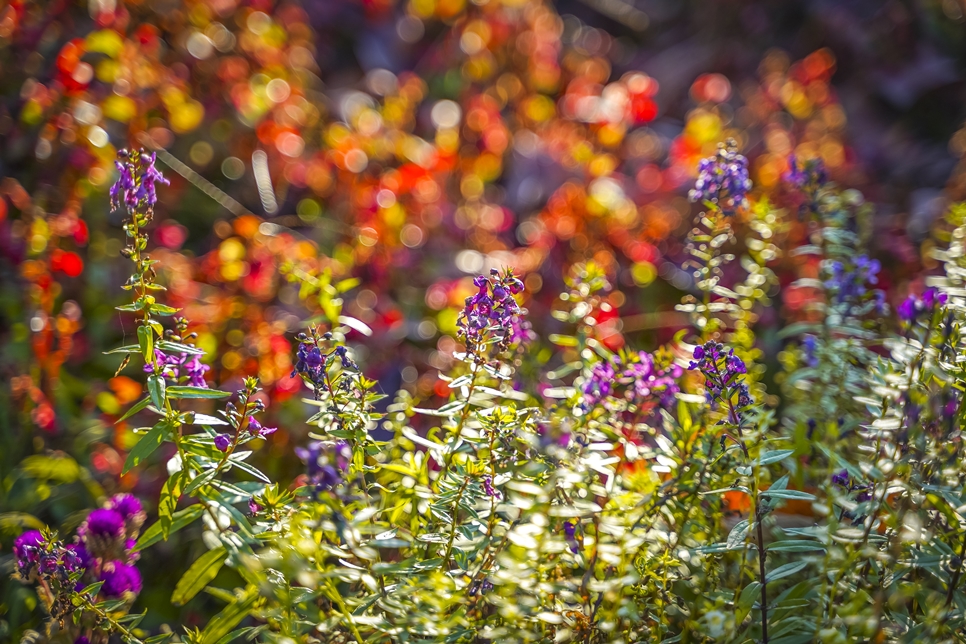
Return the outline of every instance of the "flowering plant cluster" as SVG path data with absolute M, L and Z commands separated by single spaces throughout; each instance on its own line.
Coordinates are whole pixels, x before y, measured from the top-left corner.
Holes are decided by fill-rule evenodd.
M 864 183 L 832 85 L 835 56 L 822 49 L 797 62 L 771 51 L 737 94 L 723 75 L 702 73 L 689 88 L 686 113 L 661 94 L 656 79 L 634 68 L 628 42 L 541 2 L 354 3 L 175 2 L 161 21 L 150 4 L 121 0 L 74 7 L 26 1 L 0 13 L 0 44 L 38 45 L 24 65 L 11 65 L 18 115 L 0 124 L 12 136 L 2 160 L 33 155 L 38 162 L 11 166 L 17 177 L 0 182 L 0 253 L 16 270 L 15 293 L 0 279 L 0 304 L 21 322 L 0 321 L 0 372 L 17 374 L 0 397 L 0 429 L 17 444 L 0 454 L 0 637 L 53 644 L 511 642 L 958 642 L 966 624 L 963 422 L 966 210 L 954 206 L 927 241 L 920 267 L 906 239 L 902 264 L 886 262 L 869 203 L 847 185 Z M 131 264 L 120 307 L 93 288 L 113 278 L 117 252 Z M 366 71 L 348 88 L 339 61 L 348 51 Z M 649 19 L 631 6 L 609 17 L 634 30 Z M 393 73 L 376 65 L 416 55 L 413 71 Z M 149 149 L 114 151 L 125 135 Z M 90 33 L 60 42 L 73 22 Z M 313 38 L 331 22 L 340 37 Z
M 37 584 L 48 612 L 60 631 L 74 642 L 95 642 L 106 633 L 114 631 L 130 636 L 130 629 L 138 624 L 143 615 L 124 615 L 123 609 L 129 607 L 142 589 L 142 578 L 135 563 L 139 557 L 135 541 L 146 518 L 141 502 L 131 494 L 119 494 L 110 498 L 102 508 L 92 510 L 77 529 L 75 539 L 65 544 L 49 531 L 29 530 L 21 534 L 13 544 L 17 573 L 24 582 Z

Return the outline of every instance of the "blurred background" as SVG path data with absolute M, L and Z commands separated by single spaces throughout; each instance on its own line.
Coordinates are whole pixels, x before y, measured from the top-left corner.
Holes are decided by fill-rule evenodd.
M 882 280 L 898 302 L 932 267 L 920 258 L 932 243 L 930 231 L 949 203 L 966 198 L 966 4 L 961 0 L 589 0 L 554 2 L 511 0 L 82 0 L 0 1 L 0 512 L 0 640 L 12 640 L 41 619 L 33 591 L 11 580 L 10 542 L 25 528 L 47 523 L 69 533 L 106 494 L 130 490 L 152 505 L 164 475 L 164 461 L 121 477 L 121 466 L 135 437 L 129 424 L 114 422 L 142 393 L 142 373 L 103 351 L 132 340 L 135 324 L 113 308 L 125 301 L 122 216 L 107 207 L 118 148 L 152 149 L 172 185 L 160 190 L 151 248 L 169 304 L 183 308 L 210 363 L 209 382 L 234 391 L 246 374 L 260 377 L 270 420 L 281 428 L 259 454 L 261 468 L 287 485 L 302 470 L 292 447 L 307 440 L 299 381 L 291 376 L 294 335 L 309 322 L 327 323 L 343 307 L 356 360 L 387 394 L 404 387 L 422 401 L 448 393 L 436 376 L 451 365 L 457 316 L 477 272 L 510 265 L 523 277 L 533 331 L 532 363 L 553 360 L 545 338 L 557 329 L 550 313 L 571 264 L 590 259 L 605 267 L 615 287 L 599 314 L 598 336 L 609 348 L 654 348 L 688 323 L 673 307 L 693 286 L 682 244 L 698 208 L 686 199 L 700 160 L 731 136 L 750 161 L 755 201 L 772 203 L 788 216 L 783 240 L 803 235 L 794 200 L 781 185 L 791 156 L 822 159 L 833 181 L 862 191 L 874 208 L 871 253 L 885 265 Z M 187 530 L 144 554 L 145 588 L 136 607 L 151 606 L 146 626 L 202 624 L 220 606 L 212 598 L 197 597 L 186 607 L 169 606 L 168 594 L 201 543 Z M 810 297 L 797 288 L 774 288 L 773 307 L 760 313 L 758 332 L 764 361 L 773 363 L 781 346 L 773 330 L 802 313 Z M 803 270 L 787 258 L 774 266 L 785 286 Z

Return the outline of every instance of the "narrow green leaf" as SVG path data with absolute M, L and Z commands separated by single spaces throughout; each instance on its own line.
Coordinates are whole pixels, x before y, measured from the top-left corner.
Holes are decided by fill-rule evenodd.
M 739 547 L 743 544 L 748 532 L 750 528 L 750 524 L 748 520 L 742 520 L 733 527 L 727 538 L 727 549 L 731 550 Z
M 201 387 L 173 385 L 167 389 L 168 396 L 173 399 L 215 399 L 228 397 L 232 394 L 228 392 Z
M 161 421 L 144 434 L 128 455 L 123 467 L 122 474 L 126 474 L 130 469 L 137 466 L 141 463 L 163 443 L 166 437 L 169 426 L 166 421 Z
M 148 326 L 143 325 L 138 327 L 137 332 L 139 343 L 139 347 L 146 364 L 150 364 L 154 363 L 154 331 Z
M 760 589 L 761 585 L 758 581 L 754 581 L 745 586 L 741 593 L 738 602 L 738 607 L 742 609 L 747 610 L 751 608 L 760 595 Z
M 127 419 L 146 408 L 152 401 L 150 396 L 143 399 L 127 410 L 115 423 L 116 424 L 121 422 Z
M 163 351 L 174 353 L 184 353 L 194 355 L 204 355 L 204 351 L 196 346 L 165 340 L 157 342 L 157 346 Z
M 183 469 L 171 474 L 162 488 L 159 500 L 158 510 L 159 516 L 159 523 L 161 527 L 162 538 L 165 540 L 169 537 L 175 511 L 181 495 L 181 490 L 184 473 Z
M 815 496 L 809 493 L 801 491 L 785 489 L 786 490 L 773 490 L 769 489 L 760 491 L 760 496 L 775 499 L 798 500 L 812 501 L 817 500 Z
M 164 409 L 166 383 L 163 376 L 155 374 L 148 377 L 147 384 L 148 390 L 152 401 L 157 409 Z
M 809 562 L 807 561 L 797 561 L 780 566 L 773 570 L 766 573 L 766 578 L 768 583 L 790 576 L 801 570 L 807 566 Z
M 173 514 L 169 535 L 185 527 L 200 517 L 204 511 L 204 504 L 196 504 L 188 507 Z M 133 549 L 136 553 L 162 540 L 163 536 L 160 521 L 154 524 L 141 535 Z
M 759 458 L 759 465 L 763 466 L 780 461 L 794 454 L 794 450 L 776 450 L 762 453 Z
M 800 552 L 820 550 L 824 550 L 827 548 L 820 542 L 800 540 L 784 540 L 770 543 L 765 548 L 770 552 Z
M 258 599 L 258 591 L 256 587 L 250 585 L 241 595 L 237 597 L 219 613 L 211 619 L 202 634 L 201 644 L 221 644 L 221 639 L 230 634 L 233 628 L 247 616 Z
M 204 554 L 195 561 L 184 574 L 177 584 L 170 601 L 177 606 L 184 605 L 200 592 L 203 588 L 215 578 L 225 562 L 227 554 L 225 547 L 221 546 Z

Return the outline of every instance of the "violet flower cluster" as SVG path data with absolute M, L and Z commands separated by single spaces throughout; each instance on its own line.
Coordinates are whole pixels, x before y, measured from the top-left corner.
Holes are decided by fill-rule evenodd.
M 155 166 L 156 155 L 152 153 L 130 151 L 121 149 L 118 153 L 119 160 L 115 161 L 115 165 L 119 173 L 119 177 L 110 190 L 110 202 L 112 211 L 119 210 L 122 202 L 130 212 L 141 206 L 153 207 L 157 201 L 156 186 L 159 183 L 169 186 L 169 182 Z
M 735 141 L 730 139 L 725 143 L 721 143 L 715 156 L 706 158 L 699 162 L 698 175 L 694 188 L 689 193 L 689 197 L 692 202 L 706 201 L 716 204 L 724 214 L 733 214 L 737 209 L 746 205 L 747 201 L 746 197 L 752 186 L 749 175 L 747 158 L 738 153 Z
M 825 282 L 825 288 L 834 294 L 835 300 L 839 304 L 858 301 L 866 296 L 869 292 L 868 285 L 878 285 L 878 275 L 881 269 L 880 262 L 865 255 L 860 255 L 854 259 L 851 267 L 847 267 L 843 262 L 837 261 L 832 262 L 830 268 L 831 275 Z M 885 298 L 884 292 L 879 289 L 873 289 L 872 294 L 875 300 L 877 310 L 881 310 L 884 306 Z
M 208 388 L 205 376 L 211 367 L 201 362 L 199 355 L 183 353 L 175 354 L 167 354 L 156 348 L 155 354 L 158 373 L 174 383 L 203 388 Z M 144 367 L 144 373 L 155 373 L 155 366 L 147 363 Z
M 653 355 L 642 351 L 630 356 L 626 363 L 618 356 L 594 365 L 590 375 L 580 388 L 583 395 L 583 406 L 586 410 L 610 397 L 621 394 L 624 399 L 640 404 L 652 402 L 668 410 L 676 403 L 676 394 L 680 392 L 678 380 L 682 374 L 682 369 L 673 363 L 665 367 L 657 367 Z
M 227 453 L 235 445 L 246 440 L 257 438 L 265 438 L 277 432 L 277 427 L 269 427 L 263 426 L 254 414 L 264 411 L 265 405 L 263 401 L 253 397 L 257 390 L 257 380 L 253 378 L 247 378 L 244 389 L 238 391 L 238 406 L 231 402 L 226 405 L 226 411 L 230 424 L 234 429 L 234 434 L 228 433 L 219 433 L 214 438 L 214 443 L 217 449 Z
M 82 590 L 88 583 L 103 582 L 99 594 L 106 599 L 133 599 L 142 589 L 141 575 L 134 564 L 138 557 L 133 550 L 138 533 L 146 518 L 140 500 L 129 494 L 114 495 L 102 508 L 94 509 L 78 528 L 74 542 L 66 544 L 46 536 L 38 530 L 30 530 L 20 535 L 13 544 L 19 576 L 25 580 L 39 580 L 47 591 L 59 595 L 51 598 L 52 603 L 65 602 L 67 593 Z
M 326 384 L 328 366 L 336 360 L 340 362 L 342 368 L 357 371 L 359 366 L 349 357 L 347 348 L 342 345 L 337 345 L 327 352 L 319 346 L 320 341 L 329 341 L 333 338 L 331 333 L 324 333 L 321 338 L 311 337 L 301 333 L 297 338 L 300 343 L 297 352 L 296 363 L 291 376 L 299 375 L 317 394 Z
M 689 366 L 689 370 L 698 370 L 704 375 L 707 400 L 712 404 L 719 403 L 727 403 L 734 413 L 731 421 L 737 425 L 740 421 L 739 411 L 754 403 L 747 384 L 743 382 L 743 376 L 748 371 L 743 361 L 734 353 L 734 349 L 728 349 L 719 342 L 709 341 L 703 345 L 695 347 L 692 361 Z
M 345 474 L 348 470 L 352 455 L 351 449 L 346 441 L 339 441 L 327 443 L 320 441 L 311 442 L 307 447 L 296 447 L 296 455 L 307 465 L 307 477 L 310 484 L 315 486 L 317 494 L 332 490 L 342 483 Z
M 800 160 L 793 154 L 788 157 L 789 170 L 783 175 L 783 179 L 796 189 L 808 192 L 816 190 L 828 181 L 828 174 L 824 164 L 821 159 L 814 159 Z
M 947 300 L 947 295 L 932 287 L 926 289 L 920 298 L 913 295 L 908 296 L 896 309 L 898 317 L 903 321 L 911 323 L 924 313 L 932 314 L 937 305 L 942 306 L 946 304 Z
M 489 277 L 480 274 L 474 280 L 474 284 L 478 289 L 478 293 L 465 299 L 465 305 L 458 318 L 457 323 L 459 336 L 464 340 L 468 353 L 479 359 L 482 353 L 482 348 L 490 341 L 495 342 L 498 353 L 504 351 L 509 347 L 515 336 L 520 337 L 522 327 L 517 328 L 522 311 L 513 296 L 523 291 L 525 285 L 508 269 L 502 273 L 496 269 L 492 269 Z

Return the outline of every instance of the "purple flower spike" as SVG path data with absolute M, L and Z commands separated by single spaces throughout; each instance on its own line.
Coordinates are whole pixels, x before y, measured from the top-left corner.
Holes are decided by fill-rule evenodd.
M 716 204 L 724 214 L 732 214 L 739 208 L 747 204 L 746 194 L 751 190 L 752 184 L 749 175 L 747 158 L 738 153 L 735 141 L 730 139 L 725 143 L 720 144 L 716 155 L 703 160 L 699 163 L 698 174 L 694 189 L 690 191 L 689 197 L 692 202 L 708 201 Z

